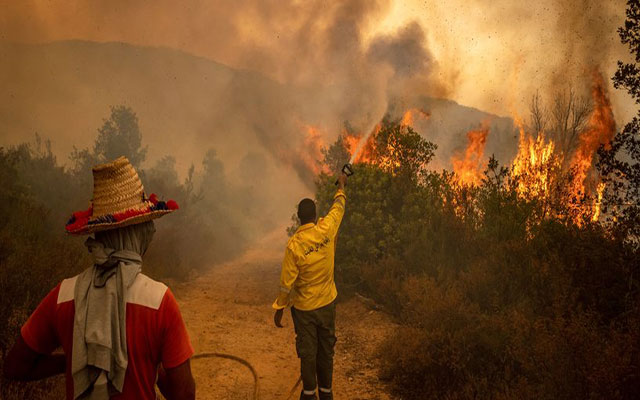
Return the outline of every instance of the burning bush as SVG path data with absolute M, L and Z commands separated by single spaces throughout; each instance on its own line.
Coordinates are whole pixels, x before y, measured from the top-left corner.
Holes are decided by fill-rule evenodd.
M 397 393 L 407 399 L 440 398 L 631 398 L 639 393 L 640 379 L 637 369 L 640 346 L 638 286 L 633 277 L 640 273 L 637 250 L 594 221 L 567 217 L 566 197 L 540 196 L 558 183 L 535 187 L 531 183 L 543 182 L 534 174 L 552 171 L 550 156 L 536 168 L 501 168 L 493 158 L 479 184 L 462 186 L 456 176 L 447 172 L 437 173 L 427 169 L 435 148 L 409 127 L 387 118 L 374 132 L 363 150 L 368 153 L 354 165 L 355 174 L 347 185 L 348 209 L 341 226 L 336 257 L 337 278 L 342 293 L 354 290 L 366 292 L 393 312 L 401 326 L 382 348 L 383 372 Z M 329 207 L 335 188 L 331 176 L 319 175 L 317 197 L 322 212 Z M 327 166 L 341 163 L 329 156 L 350 153 L 344 135 L 325 152 Z M 540 135 L 537 142 L 527 143 L 544 153 L 546 143 Z

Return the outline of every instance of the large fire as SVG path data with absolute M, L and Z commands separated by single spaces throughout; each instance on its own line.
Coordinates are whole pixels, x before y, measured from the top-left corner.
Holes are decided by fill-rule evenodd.
M 578 223 L 583 219 L 597 221 L 600 215 L 602 198 L 605 187 L 600 181 L 593 168 L 593 159 L 600 145 L 608 146 L 615 135 L 615 122 L 611 106 L 601 74 L 595 72 L 593 76 L 592 95 L 593 107 L 587 128 L 579 133 L 577 149 L 571 154 L 563 154 L 557 150 L 553 141 L 545 138 L 544 132 L 539 133 L 536 138 L 526 132 L 520 123 L 520 141 L 519 150 L 512 166 L 513 175 L 518 178 L 517 193 L 527 198 L 535 198 L 550 199 L 555 181 L 563 174 L 571 179 L 565 186 L 562 201 L 570 208 Z M 565 159 L 570 161 L 565 167 L 567 171 L 561 168 Z M 594 198 L 593 202 L 584 202 L 585 198 Z
M 468 144 L 463 154 L 457 154 L 450 158 L 456 178 L 459 184 L 466 185 L 479 185 L 482 181 L 485 162 L 483 156 L 487 138 L 489 133 L 489 124 L 485 121 L 479 129 L 468 131 L 467 136 Z
M 560 201 L 570 210 L 567 215 L 574 216 L 577 222 L 588 219 L 595 221 L 600 217 L 602 199 L 605 188 L 593 168 L 595 154 L 601 145 L 608 146 L 615 134 L 616 125 L 602 74 L 594 73 L 591 93 L 593 106 L 585 128 L 578 135 L 577 146 L 573 149 L 562 150 L 546 132 L 528 133 L 519 117 L 513 118 L 520 131 L 518 151 L 511 165 L 511 173 L 519 196 L 530 199 L 541 199 L 545 203 Z M 467 132 L 467 145 L 464 151 L 452 156 L 451 161 L 456 182 L 462 186 L 481 186 L 487 160 L 483 155 L 490 130 L 488 121 L 484 121 L 479 128 Z M 343 131 L 341 136 L 347 151 L 351 156 L 350 163 L 375 163 L 382 168 L 394 169 L 394 149 L 376 149 L 376 136 L 383 126 L 381 121 L 367 134 Z M 304 146 L 306 150 L 303 162 L 316 174 L 322 171 L 321 162 L 324 144 L 318 128 L 307 126 Z M 427 120 L 431 115 L 423 110 L 414 108 L 405 111 L 398 122 L 403 127 L 413 126 L 418 119 Z M 381 159 L 381 154 L 386 154 L 385 159 Z
M 579 139 L 579 145 L 573 157 L 572 164 L 575 173 L 574 184 L 574 190 L 576 194 L 581 193 L 585 193 L 589 190 L 594 190 L 597 185 L 597 177 L 591 177 L 589 176 L 592 171 L 593 157 L 597 150 L 601 145 L 608 146 L 615 135 L 616 127 L 610 101 L 607 95 L 602 76 L 600 73 L 594 73 L 592 90 L 593 110 L 589 120 L 589 128 L 580 134 Z
M 554 152 L 555 147 L 553 141 L 546 139 L 544 133 L 540 132 L 537 137 L 527 134 L 521 127 L 520 131 L 519 150 L 512 164 L 512 171 L 513 175 L 517 180 L 517 190 L 520 195 L 527 198 L 542 198 L 549 197 L 550 193 L 551 185 L 560 167 L 561 161 Z

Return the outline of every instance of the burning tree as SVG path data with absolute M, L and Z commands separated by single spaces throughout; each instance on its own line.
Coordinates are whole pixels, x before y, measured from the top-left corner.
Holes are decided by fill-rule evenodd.
M 489 128 L 488 121 L 484 121 L 479 129 L 467 132 L 468 145 L 463 155 L 459 154 L 455 155 L 451 158 L 453 169 L 459 184 L 464 185 L 478 185 L 482 182 L 483 176 L 483 170 L 485 166 L 485 160 L 483 160 L 484 150 L 489 132 Z
M 337 251 L 347 250 L 339 256 L 350 261 L 338 267 L 341 271 L 337 278 L 352 283 L 357 282 L 361 263 L 373 262 L 381 256 L 399 251 L 402 238 L 393 234 L 401 221 L 404 207 L 410 203 L 407 196 L 417 195 L 413 190 L 426 187 L 426 182 L 437 177 L 428 168 L 429 162 L 433 159 L 436 146 L 426 140 L 410 126 L 401 123 L 400 119 L 385 117 L 366 138 L 347 128 L 332 145 L 324 151 L 326 169 L 335 171 L 351 158 L 355 160 L 353 166 L 354 174 L 349 180 L 348 187 L 361 188 L 356 191 L 349 191 L 349 203 L 352 211 L 345 217 L 354 222 L 342 225 L 340 241 L 346 246 L 339 246 Z M 320 214 L 326 211 L 330 205 L 335 191 L 335 175 L 322 173 L 317 178 L 317 198 Z M 363 140 L 360 154 L 355 153 L 359 140 Z M 440 193 L 433 193 L 439 200 Z
M 355 173 L 347 185 L 348 209 L 342 223 L 336 257 L 336 279 L 342 292 L 363 291 L 397 315 L 398 327 L 382 349 L 383 373 L 399 396 L 408 399 L 437 398 L 628 398 L 639 398 L 640 310 L 639 261 L 640 207 L 640 114 L 616 136 L 616 126 L 603 77 L 597 73 L 592 76 L 591 99 L 580 98 L 571 90 L 559 94 L 549 107 L 545 107 L 537 94 L 532 101 L 529 128 L 519 122 L 520 138 L 517 156 L 504 168 L 492 157 L 487 164 L 482 157 L 491 130 L 484 125 L 467 133 L 468 147 L 452 159 L 455 173 L 430 171 L 428 165 L 436 148 L 408 126 L 409 119 L 385 119 L 366 136 L 347 129 L 325 153 L 325 164 L 335 171 L 347 158 L 353 160 Z M 631 0 L 621 35 L 636 57 L 636 64 L 621 64 L 614 80 L 616 87 L 625 87 L 640 104 L 640 0 Z M 321 173 L 317 181 L 317 196 L 320 212 L 327 210 L 334 192 L 333 177 Z
M 605 85 L 601 74 L 594 72 L 592 76 L 592 100 L 578 97 L 573 90 L 556 93 L 552 107 L 545 107 L 538 92 L 533 96 L 530 106 L 530 121 L 527 127 L 518 117 L 514 118 L 520 135 L 517 155 L 512 162 L 508 178 L 504 183 L 514 187 L 521 198 L 537 201 L 544 211 L 541 215 L 567 219 L 573 223 L 584 224 L 590 220 L 597 221 L 601 213 L 601 199 L 605 187 L 594 167 L 598 146 L 609 146 L 615 134 L 615 122 Z M 491 130 L 486 120 L 479 129 L 473 129 L 467 133 L 468 143 L 464 152 L 454 155 L 451 160 L 457 184 L 461 186 L 480 186 L 483 181 L 487 163 L 484 158 L 484 149 Z
M 325 153 L 325 164 L 336 167 L 351 157 L 356 172 L 347 185 L 348 209 L 341 226 L 336 256 L 336 278 L 340 292 L 361 291 L 383 304 L 397 316 L 398 328 L 383 347 L 383 373 L 399 396 L 409 399 L 436 398 L 595 398 L 608 396 L 615 386 L 614 398 L 633 398 L 638 395 L 640 379 L 631 354 L 639 354 L 638 289 L 633 277 L 640 273 L 636 248 L 605 232 L 598 223 L 588 223 L 597 213 L 603 185 L 591 187 L 594 142 L 605 146 L 612 124 L 596 124 L 610 114 L 597 111 L 597 103 L 579 136 L 575 150 L 568 154 L 542 131 L 530 135 L 522 128 L 519 152 L 512 164 L 501 168 L 492 157 L 483 174 L 478 176 L 487 133 L 480 129 L 469 135 L 469 149 L 458 157 L 459 165 L 471 165 L 473 185 L 461 183 L 460 176 L 446 171 L 438 173 L 428 169 L 436 147 L 400 121 L 386 117 L 367 137 L 346 130 Z M 319 174 L 316 196 L 321 214 L 330 205 L 335 189 L 333 175 Z M 596 203 L 585 202 L 586 192 Z M 577 215 L 572 214 L 572 205 L 579 207 Z M 601 110 L 607 110 L 608 103 L 603 101 Z

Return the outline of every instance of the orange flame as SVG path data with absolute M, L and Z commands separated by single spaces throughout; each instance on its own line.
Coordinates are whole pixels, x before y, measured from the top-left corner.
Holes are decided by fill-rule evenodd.
M 478 185 L 482 182 L 483 173 L 482 171 L 484 163 L 483 156 L 487 138 L 489 131 L 489 127 L 487 123 L 483 122 L 481 127 L 476 130 L 472 130 L 467 133 L 468 144 L 463 158 L 459 155 L 455 155 L 451 157 L 451 161 L 458 183 L 462 185 Z
M 517 155 L 512 165 L 513 175 L 518 178 L 518 184 L 517 188 L 518 194 L 526 198 L 535 198 L 548 197 L 553 179 L 553 170 L 560 166 L 560 162 L 554 155 L 554 143 L 550 139 L 547 143 L 545 139 L 544 133 L 540 133 L 537 138 L 527 135 L 521 128 L 519 150 Z
M 580 134 L 579 141 L 579 146 L 573 157 L 572 164 L 576 172 L 574 183 L 574 191 L 577 195 L 585 193 L 585 186 L 587 183 L 589 173 L 592 168 L 593 157 L 600 145 L 608 146 L 615 135 L 616 130 L 616 126 L 610 102 L 602 75 L 598 72 L 594 72 L 593 77 L 592 96 L 594 104 L 594 108 L 590 117 L 589 126 L 587 130 Z
M 375 156 L 375 136 L 382 128 L 382 122 L 379 122 L 366 137 L 361 133 L 356 134 L 344 133 L 345 142 L 348 150 L 352 157 L 351 163 L 373 163 Z M 412 108 L 404 112 L 403 116 L 400 122 L 400 126 L 411 126 L 419 119 L 426 120 L 430 118 L 430 113 L 424 110 L 416 108 Z M 390 160 L 377 160 L 377 164 L 381 165 Z M 362 139 L 366 142 L 361 143 Z
M 343 133 L 343 140 L 347 150 L 350 156 L 352 156 L 356 150 L 358 146 L 358 144 L 361 139 L 361 135 L 356 135 L 344 132 Z
M 354 134 L 344 133 L 344 139 L 347 146 L 347 149 L 351 156 L 351 163 L 374 163 L 375 145 L 375 136 L 382 129 L 382 124 L 378 123 L 366 138 L 364 139 L 362 133 Z M 363 139 L 367 142 L 361 143 Z
M 303 145 L 299 152 L 299 155 L 303 162 L 310 172 L 316 175 L 324 171 L 320 161 L 323 159 L 323 154 L 322 150 L 326 147 L 321 134 L 319 128 L 308 125 L 306 127 L 306 135 L 304 139 Z
M 404 126 L 413 126 L 416 119 L 416 117 L 421 119 L 428 120 L 430 117 L 430 113 L 420 109 L 414 108 L 408 110 L 404 113 L 402 118 L 400 124 Z
M 598 184 L 597 191 L 597 196 L 595 200 L 594 201 L 593 210 L 593 214 L 591 220 L 594 222 L 598 221 L 599 217 L 601 213 L 601 206 L 605 185 L 602 181 Z
M 519 179 L 517 188 L 519 195 L 529 198 L 539 198 L 546 199 L 551 196 L 552 183 L 559 178 L 562 171 L 562 160 L 566 157 L 571 157 L 568 167 L 574 174 L 566 192 L 562 196 L 561 201 L 567 205 L 576 222 L 580 225 L 586 219 L 597 221 L 601 213 L 601 205 L 604 189 L 604 185 L 593 172 L 593 159 L 600 145 L 609 146 L 616 132 L 615 121 L 602 75 L 596 71 L 593 75 L 592 96 L 594 104 L 587 129 L 579 134 L 579 144 L 573 155 L 557 153 L 553 141 L 545 139 L 544 132 L 540 133 L 536 139 L 526 133 L 523 125 L 519 118 L 513 118 L 520 131 L 520 142 L 518 154 L 513 163 L 513 174 Z M 581 202 L 585 197 L 590 195 L 594 196 L 592 204 Z

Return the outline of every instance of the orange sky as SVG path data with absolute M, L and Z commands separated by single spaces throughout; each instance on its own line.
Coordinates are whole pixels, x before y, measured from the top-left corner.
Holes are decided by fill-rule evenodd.
M 381 32 L 394 32 L 412 21 L 417 21 L 426 33 L 428 47 L 438 63 L 437 78 L 442 85 L 438 90 L 424 89 L 428 93 L 447 96 L 461 103 L 507 116 L 513 111 L 525 112 L 528 99 L 537 88 L 554 90 L 570 81 L 578 88 L 588 75 L 585 71 L 596 63 L 608 77 L 614 72 L 616 60 L 626 56 L 626 50 L 619 42 L 616 31 L 624 19 L 624 1 L 568 0 L 542 0 L 524 3 L 505 0 L 391 1 L 355 1 L 349 2 L 354 14 L 364 14 L 363 18 L 353 18 L 353 26 L 343 25 L 345 38 L 353 28 L 361 33 L 364 43 Z M 120 41 L 134 44 L 171 47 L 236 67 L 256 70 L 280 81 L 308 82 L 300 70 L 304 70 L 305 64 L 296 64 L 300 49 L 294 45 L 302 40 L 308 29 L 333 29 L 327 16 L 337 3 L 321 1 L 215 1 L 195 0 L 179 2 L 166 0 L 146 1 L 137 0 L 87 1 L 70 0 L 20 1 L 1 0 L 0 37 L 7 41 L 40 42 L 67 39 L 82 39 L 98 41 Z M 614 108 L 620 117 L 627 119 L 633 114 L 633 104 L 623 93 L 613 93 Z M 305 54 L 304 62 L 314 63 L 314 55 Z M 331 70 L 327 75 L 313 78 L 331 80 Z M 320 73 L 311 67 L 314 76 Z M 314 51 L 312 42 L 308 53 Z M 291 73 L 295 63 L 296 74 Z

